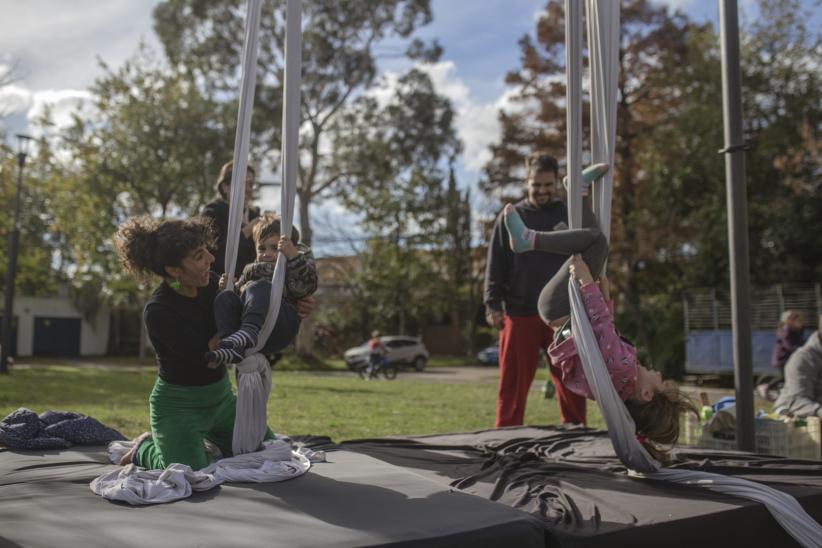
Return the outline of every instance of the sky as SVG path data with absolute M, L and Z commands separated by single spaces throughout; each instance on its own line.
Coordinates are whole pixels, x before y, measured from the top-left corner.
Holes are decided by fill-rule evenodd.
M 57 126 L 69 123 L 71 113 L 90 98 L 88 88 L 101 73 L 99 59 L 115 68 L 136 52 L 140 40 L 160 49 L 152 30 L 151 11 L 157 0 L 71 0 L 30 0 L 26 2 L 0 0 L 0 72 L 15 63 L 16 81 L 0 90 L 0 110 L 9 135 L 28 130 L 27 125 L 49 104 Z M 545 4 L 545 0 L 432 0 L 434 21 L 419 34 L 426 39 L 437 38 L 445 50 L 440 62 L 427 68 L 439 92 L 450 98 L 457 112 L 456 128 L 464 144 L 464 153 L 459 162 L 457 176 L 461 185 L 474 186 L 480 177 L 482 164 L 489 158 L 488 145 L 496 140 L 499 130 L 496 119 L 499 109 L 506 106 L 511 91 L 502 83 L 506 72 L 519 66 L 518 38 L 534 31 L 536 21 Z M 658 3 L 685 11 L 693 20 L 717 22 L 718 16 L 717 0 L 654 0 Z M 312 217 L 318 221 L 315 231 L 321 238 L 324 221 L 329 232 L 336 222 L 350 222 L 333 202 L 313 210 Z M 403 61 L 389 60 L 381 63 L 380 68 L 385 76 L 397 75 L 409 67 Z M 755 16 L 752 0 L 741 0 L 742 17 Z M 262 195 L 262 202 L 274 202 L 270 209 L 278 209 L 279 199 L 271 193 Z

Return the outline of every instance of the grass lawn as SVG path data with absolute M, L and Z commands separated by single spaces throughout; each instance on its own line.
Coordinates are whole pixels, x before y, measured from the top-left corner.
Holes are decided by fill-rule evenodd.
M 111 366 L 152 366 L 155 362 L 154 356 L 139 358 L 135 356 L 94 356 L 75 359 L 66 359 L 42 357 L 29 357 L 21 358 L 17 361 L 23 365 L 74 365 L 78 363 Z M 342 358 L 304 358 L 289 350 L 277 364 L 277 370 L 312 371 L 320 371 L 347 370 L 345 363 Z M 462 356 L 431 356 L 427 363 L 427 368 L 470 366 L 479 365 L 476 359 Z
M 378 380 L 365 382 L 351 373 L 340 370 L 342 365 L 331 363 L 325 371 L 301 370 L 293 364 L 283 371 L 278 363 L 273 374 L 273 388 L 269 405 L 269 425 L 277 432 L 292 435 L 326 435 L 337 441 L 367 437 L 440 433 L 481 429 L 493 427 L 497 384 L 486 382 L 447 382 L 418 378 L 412 373 L 401 373 L 395 381 Z M 148 397 L 157 373 L 153 367 L 113 369 L 78 368 L 65 365 L 51 365 L 40 368 L 17 369 L 7 376 L 0 377 L 0 418 L 20 407 L 27 407 L 38 413 L 51 409 L 74 411 L 90 415 L 130 437 L 148 429 Z M 539 390 L 531 390 L 525 423 L 543 425 L 559 423 L 556 400 L 544 400 Z M 602 427 L 603 423 L 596 406 L 589 402 L 590 426 Z M 543 368 L 537 378 L 546 378 Z

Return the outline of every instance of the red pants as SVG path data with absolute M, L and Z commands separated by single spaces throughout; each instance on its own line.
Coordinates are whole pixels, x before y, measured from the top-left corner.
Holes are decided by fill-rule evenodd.
M 544 324 L 538 315 L 513 317 L 505 315 L 504 328 L 500 331 L 499 350 L 500 378 L 497 403 L 496 427 L 523 425 L 528 393 L 535 376 L 540 352 L 544 352 L 552 340 L 553 330 Z M 562 385 L 560 369 L 551 364 L 550 369 L 552 381 L 555 387 L 562 423 L 586 424 L 586 399 L 568 390 Z

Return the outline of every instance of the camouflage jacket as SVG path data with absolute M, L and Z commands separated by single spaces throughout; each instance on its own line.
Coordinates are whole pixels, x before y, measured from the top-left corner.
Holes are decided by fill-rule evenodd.
M 300 243 L 296 245 L 299 252 L 298 256 L 287 261 L 284 292 L 285 298 L 291 302 L 295 302 L 314 293 L 317 289 L 318 281 L 316 266 L 312 251 L 308 246 Z M 261 279 L 270 279 L 273 275 L 276 263 L 260 262 L 247 264 L 235 286 L 242 292 L 250 282 Z

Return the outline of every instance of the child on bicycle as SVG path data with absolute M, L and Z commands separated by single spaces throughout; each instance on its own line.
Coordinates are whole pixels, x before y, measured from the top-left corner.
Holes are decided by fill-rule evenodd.
M 380 333 L 377 329 L 372 332 L 372 338 L 368 341 L 369 357 L 368 373 L 367 378 L 371 379 L 375 377 L 379 371 L 387 362 L 387 350 L 384 344 L 380 339 Z

